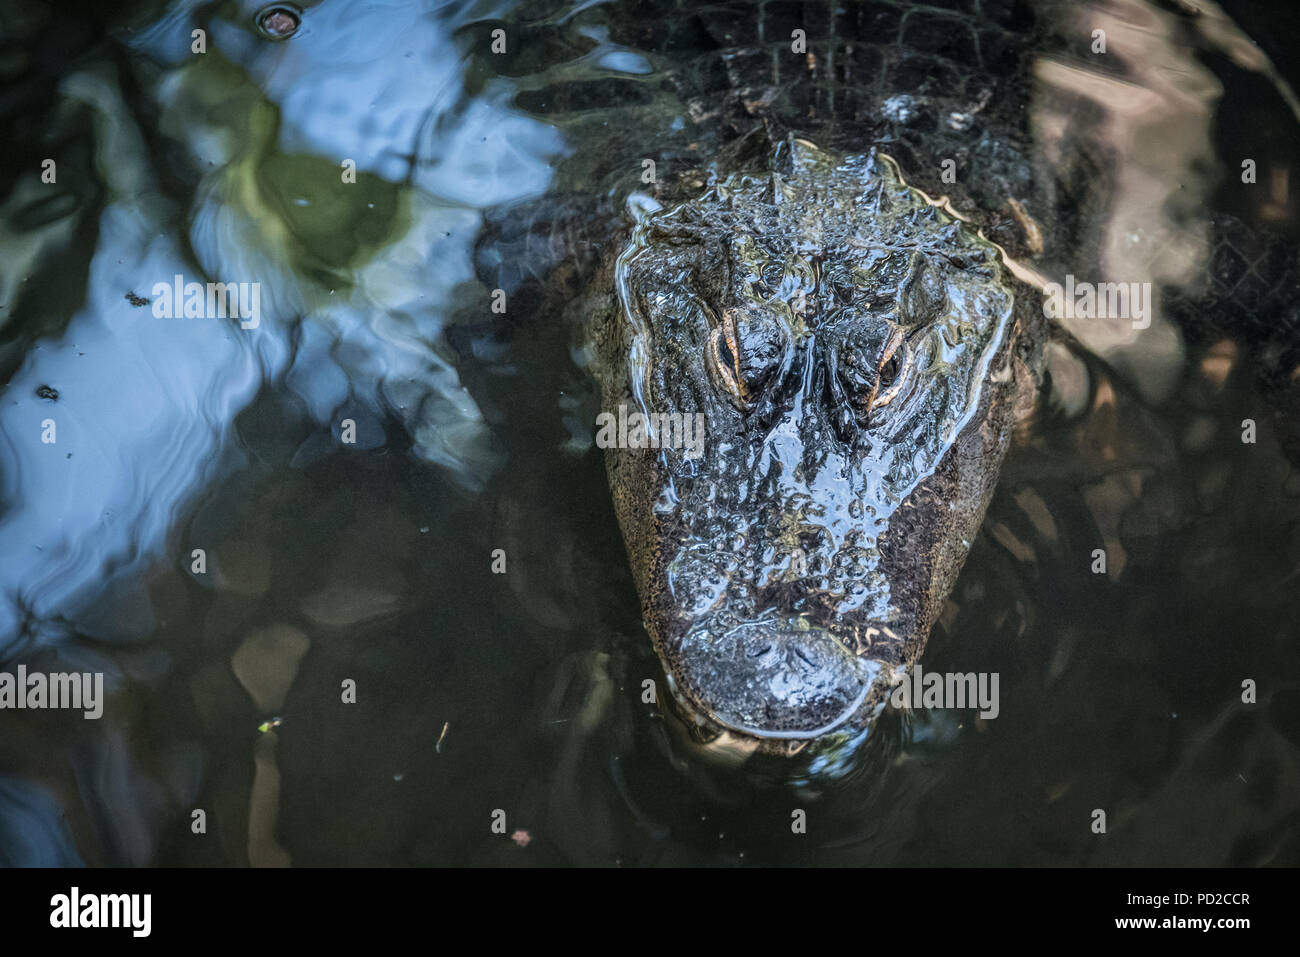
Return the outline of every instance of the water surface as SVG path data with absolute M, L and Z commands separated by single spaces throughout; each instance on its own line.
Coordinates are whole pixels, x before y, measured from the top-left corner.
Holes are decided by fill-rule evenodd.
M 566 208 L 575 193 L 637 190 L 643 154 L 691 150 L 694 119 L 664 93 L 664 72 L 700 53 L 692 19 L 632 3 L 634 14 L 665 26 L 652 49 L 615 41 L 621 6 L 324 2 L 307 6 L 292 39 L 267 39 L 249 3 L 135 3 L 117 13 L 6 2 L 0 38 L 6 153 L 0 208 L 0 489 L 0 668 L 104 671 L 111 696 L 98 722 L 67 712 L 0 712 L 0 861 L 9 864 L 1294 864 L 1300 857 L 1300 666 L 1297 661 L 1300 476 L 1281 448 L 1287 419 L 1243 348 L 1215 329 L 1188 335 L 1165 315 L 1147 337 L 1105 325 L 1074 329 L 1082 344 L 1054 352 L 1053 395 L 1013 447 L 983 530 L 922 662 L 926 670 L 999 672 L 1002 713 L 990 722 L 967 712 L 886 713 L 862 748 L 842 761 L 783 761 L 705 748 L 666 702 L 644 703 L 644 681 L 665 685 L 640 617 L 592 431 L 596 406 L 571 323 L 547 310 L 533 252 L 490 242 L 500 222 Z M 1261 163 L 1295 153 L 1296 128 L 1278 22 L 1247 8 L 1196 33 L 1162 7 L 1135 2 L 1088 7 L 1059 31 L 1104 21 L 1118 54 L 1102 68 L 1057 38 L 1031 99 L 1046 151 L 1085 136 L 1115 147 L 1075 259 L 1037 264 L 1048 279 L 1086 263 L 1172 285 L 1206 267 L 1179 205 L 1294 222 L 1287 184 L 1262 183 L 1260 209 L 1236 209 L 1222 185 L 1248 147 Z M 137 300 L 174 275 L 261 283 L 261 324 L 159 318 Z M 521 38 L 515 54 L 490 53 L 495 28 Z M 506 313 L 494 313 L 488 275 L 509 288 Z M 1111 560 L 1107 576 L 1088 571 L 1096 547 Z M 1108 834 L 1091 832 L 1093 809 L 1107 810 Z M 1258 704 L 1241 703 L 1244 680 L 1259 682 Z M 1245 418 L 1260 423 L 1255 445 L 1240 441 Z M 57 443 L 39 442 L 44 418 L 57 422 Z M 808 834 L 791 833 L 794 810 L 808 812 Z M 191 833 L 193 810 L 206 811 L 207 833 Z M 53 157 L 58 179 L 41 182 L 42 160 Z

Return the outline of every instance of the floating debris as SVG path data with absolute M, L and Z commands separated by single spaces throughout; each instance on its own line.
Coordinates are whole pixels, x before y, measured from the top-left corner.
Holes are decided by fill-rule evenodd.
M 517 829 L 511 834 L 511 838 L 517 846 L 522 848 L 528 846 L 531 841 L 531 835 L 527 830 Z
M 1044 241 L 1042 229 L 1029 213 L 1023 204 L 1014 198 L 1008 198 L 1007 202 L 1015 220 L 1020 227 L 1025 237 L 1028 249 L 1033 256 L 1041 256 L 1044 250 Z
M 132 291 L 128 291 L 125 295 L 125 299 L 134 307 L 142 307 L 150 304 L 151 300 L 136 294 Z
M 53 401 L 57 401 L 59 397 L 58 391 L 52 387 L 42 384 L 36 388 L 36 394 L 39 398 Z
M 283 722 L 282 717 L 276 716 L 260 724 L 257 729 L 261 733 L 266 733 L 281 726 Z
M 435 746 L 436 753 L 442 753 L 442 744 L 449 728 L 449 721 L 444 723 L 440 736 Z
M 283 40 L 290 38 L 298 31 L 301 21 L 301 11 L 291 6 L 283 4 L 276 4 L 265 8 L 257 14 L 256 21 L 261 32 L 270 39 Z

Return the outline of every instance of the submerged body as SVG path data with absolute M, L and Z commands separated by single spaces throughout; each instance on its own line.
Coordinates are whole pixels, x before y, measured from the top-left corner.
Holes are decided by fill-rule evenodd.
M 1259 272 L 1278 277 L 1272 297 L 1247 296 L 1223 261 L 1294 261 L 1289 245 L 1225 216 L 1183 216 L 1175 233 L 1202 266 L 1175 276 L 1152 265 L 1167 242 L 1154 218 L 1148 233 L 1122 224 L 1123 195 L 1106 193 L 1123 178 L 1106 140 L 1104 95 L 1043 83 L 1059 76 L 1078 26 L 1059 3 L 992 4 L 972 15 L 889 2 L 827 7 L 805 57 L 790 57 L 787 24 L 765 14 L 755 32 L 741 4 L 700 14 L 703 27 L 724 48 L 672 74 L 692 126 L 690 143 L 662 159 L 690 171 L 655 189 L 667 208 L 636 200 L 633 238 L 605 248 L 598 296 L 586 299 L 603 413 L 707 417 L 702 455 L 686 457 L 669 441 L 606 450 L 610 484 L 648 630 L 678 699 L 702 725 L 780 746 L 863 730 L 921 654 L 988 507 L 1014 423 L 1035 404 L 1050 327 L 1041 291 L 1076 274 L 1163 294 L 1162 305 L 1133 318 L 1104 315 L 1065 325 L 1064 333 L 1119 364 L 1155 398 L 1179 363 L 1181 340 L 1222 334 L 1261 345 L 1294 326 L 1296 284 L 1272 266 Z M 1092 254 L 1104 229 L 1140 244 L 1113 260 Z M 1295 338 L 1288 330 L 1270 368 L 1291 369 Z
M 601 247 L 602 268 L 584 302 L 603 414 L 704 415 L 702 454 L 687 457 L 671 441 L 606 449 L 610 486 L 649 633 L 677 699 L 707 734 L 722 733 L 775 752 L 860 735 L 918 657 L 959 573 L 992 494 L 1021 400 L 1035 385 L 1042 344 L 1042 313 L 1004 267 L 1001 246 L 1022 251 L 1021 233 L 1006 218 L 987 215 L 1010 195 L 1027 196 L 1033 179 L 1023 109 L 1028 82 L 1029 11 L 1015 3 L 972 14 L 894 4 L 812 4 L 792 20 L 779 5 L 737 3 L 699 9 L 686 19 L 718 46 L 700 59 L 674 63 L 668 77 L 690 125 L 683 138 L 665 137 L 659 156 L 673 174 L 653 190 L 667 209 L 639 199 L 632 238 Z M 611 37 L 644 48 L 663 42 L 652 23 L 613 23 Z M 807 33 L 806 53 L 790 46 L 795 28 Z M 955 156 L 956 181 L 940 168 Z

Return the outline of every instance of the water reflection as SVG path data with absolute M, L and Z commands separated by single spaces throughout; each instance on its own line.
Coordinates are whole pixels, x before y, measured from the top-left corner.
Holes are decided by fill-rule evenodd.
M 177 533 L 195 495 L 246 463 L 233 427 L 238 415 L 268 386 L 294 395 L 315 419 L 338 432 L 344 415 L 355 421 L 359 448 L 382 447 L 389 416 L 405 429 L 416 457 L 445 468 L 465 486 L 478 487 L 499 461 L 481 414 L 438 345 L 451 312 L 487 298 L 475 281 L 469 259 L 484 207 L 543 192 L 560 140 L 551 130 L 511 109 L 505 89 L 464 96 L 462 59 L 442 18 L 418 4 L 391 4 L 358 33 L 345 6 L 328 4 L 312 9 L 308 27 L 292 43 L 270 44 L 250 31 L 243 10 L 226 19 L 194 6 L 176 6 L 150 26 L 113 34 L 134 55 L 128 68 L 94 57 L 61 81 L 62 108 L 85 107 L 100 190 L 107 196 L 79 305 L 60 334 L 35 340 L 9 382 L 0 422 L 6 453 L 0 624 L 4 660 L 49 646 L 56 661 L 75 641 L 137 641 L 158 627 L 144 587 L 148 570 L 190 552 Z M 149 306 L 150 289 L 176 275 L 200 281 L 259 285 L 261 322 L 245 330 L 219 318 L 160 318 Z M 333 443 L 309 440 L 296 461 L 311 461 Z M 191 32 L 198 24 L 207 31 L 207 49 L 196 54 Z M 16 318 L 40 309 L 30 294 L 13 308 Z M 30 240 L 19 234 L 10 243 L 21 256 Z
M 154 559 L 191 493 L 218 479 L 234 416 L 265 384 L 282 380 L 324 422 L 348 402 L 361 409 L 360 444 L 374 446 L 384 441 L 377 416 L 397 409 L 420 457 L 453 470 L 465 484 L 479 485 L 494 463 L 489 436 L 476 407 L 435 345 L 454 305 L 474 299 L 469 257 L 483 207 L 544 191 L 558 140 L 547 128 L 510 110 L 502 95 L 464 99 L 459 57 L 444 24 L 417 4 L 394 5 L 359 35 L 345 28 L 345 11 L 328 4 L 312 11 L 312 27 L 289 44 L 270 45 L 250 34 L 244 21 L 205 20 L 213 47 L 201 56 L 188 55 L 190 19 L 182 8 L 129 38 L 147 127 L 138 125 L 111 66 L 95 62 L 65 79 L 64 98 L 91 107 L 98 169 L 108 196 L 81 307 L 60 337 L 38 341 L 9 383 L 2 427 L 7 447 L 5 538 L 17 546 L 6 554 L 2 633 L 38 632 L 54 618 L 93 634 L 113 634 L 112 623 L 87 621 L 75 610 L 106 569 L 129 580 Z M 243 335 L 217 319 L 158 319 L 125 299 L 177 274 L 205 281 L 260 283 L 263 324 Z M 195 175 L 182 203 L 154 189 L 164 166 Z M 57 424 L 57 446 L 42 444 L 34 425 L 49 416 Z M 139 617 L 120 623 L 119 633 L 148 631 L 149 622 Z M 59 390 L 56 403 L 36 395 L 42 384 Z M 51 523 L 50 502 L 62 508 L 61 521 Z
M 642 157 L 702 165 L 725 132 L 693 96 L 732 75 L 671 76 L 672 59 L 718 43 L 700 19 L 644 16 L 643 6 L 375 3 L 364 10 L 328 1 L 306 6 L 293 39 L 270 42 L 256 30 L 257 4 L 135 4 L 101 30 L 22 6 L 7 47 L 58 52 L 25 59 L 10 104 L 16 164 L 0 208 L 4 391 L 0 412 L 0 665 L 106 672 L 112 699 L 102 722 L 35 711 L 0 715 L 0 859 L 7 863 L 788 863 L 1257 862 L 1293 860 L 1297 733 L 1292 570 L 1300 492 L 1271 430 L 1245 456 L 1235 423 L 1271 414 L 1233 329 L 1187 337 L 1176 313 L 1136 337 L 1129 325 L 1083 324 L 1072 330 L 1087 347 L 1053 346 L 1053 393 L 1008 464 L 1003 487 L 926 659 L 926 668 L 1001 672 L 1006 705 L 996 723 L 939 713 L 885 716 L 869 738 L 832 755 L 782 763 L 699 739 L 664 700 L 645 701 L 645 681 L 664 684 L 640 623 L 591 430 L 595 405 L 548 273 L 601 245 L 606 212 L 639 184 Z M 1289 87 L 1228 20 L 1212 9 L 1193 23 L 1135 1 L 1077 7 L 1036 62 L 1035 161 L 1058 169 L 1059 207 L 1025 206 L 1057 238 L 1035 270 L 1197 289 L 1212 247 L 1220 181 L 1238 168 L 1218 130 L 1246 75 L 1265 78 L 1290 124 Z M 256 330 L 222 319 L 165 319 L 133 301 L 179 273 L 191 281 L 260 282 L 262 319 Z M 1102 803 L 1133 839 L 1098 848 L 1080 822 Z M 1286 176 L 1263 183 L 1254 220 L 1288 223 Z M 1081 26 L 1104 26 L 1115 55 L 1102 66 L 1082 56 Z M 1254 713 L 1233 710 L 1242 676 L 1272 677 Z M 1104 589 L 1077 567 L 1100 542 L 1115 564 Z M 503 61 L 486 44 L 503 23 L 522 44 Z M 794 809 L 809 812 L 809 835 L 790 833 Z M 1073 211 L 1074 232 L 1050 230 L 1059 211 Z M 507 838 L 488 829 L 496 808 L 507 812 Z M 58 161 L 57 183 L 40 181 L 45 155 Z M 357 681 L 357 705 L 340 704 L 344 680 Z M 510 569 L 494 576 L 488 556 L 500 547 Z M 490 310 L 498 286 L 511 303 L 503 316 Z M 355 422 L 356 443 L 341 446 L 343 419 Z M 195 28 L 206 29 L 206 53 L 192 53 Z

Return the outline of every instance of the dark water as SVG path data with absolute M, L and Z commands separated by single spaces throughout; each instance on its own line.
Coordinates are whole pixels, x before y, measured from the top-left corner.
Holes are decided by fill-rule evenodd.
M 656 98 L 666 54 L 693 55 L 690 30 L 652 53 L 610 41 L 611 5 L 521 11 L 509 3 L 322 3 L 306 6 L 297 35 L 279 42 L 257 32 L 256 4 L 137 4 L 106 15 L 93 6 L 4 3 L 0 47 L 6 151 L 0 206 L 0 478 L 0 670 L 103 671 L 108 697 L 99 721 L 66 711 L 0 711 L 0 861 L 9 864 L 1271 864 L 1300 862 L 1300 663 L 1297 659 L 1300 477 L 1278 444 L 1287 424 L 1244 348 L 1214 331 L 1186 337 L 1167 322 L 1145 337 L 1075 329 L 1083 343 L 1053 351 L 1053 394 L 1008 456 L 1002 485 L 923 663 L 929 670 L 999 672 L 1002 712 L 992 721 L 964 712 L 887 713 L 850 761 L 785 761 L 704 747 L 666 703 L 642 703 L 643 682 L 664 680 L 643 628 L 592 432 L 596 404 L 571 325 L 542 312 L 536 284 L 519 279 L 503 316 L 476 267 L 486 223 L 572 190 L 599 169 L 601 189 L 634 190 L 647 135 L 686 144 L 691 124 Z M 1253 130 L 1262 168 L 1297 140 L 1277 17 L 1250 5 L 1196 39 L 1170 12 L 1137 1 L 1090 8 L 1125 50 L 1124 89 L 1150 93 L 1114 136 L 1119 201 L 1079 261 L 1123 254 L 1102 244 L 1135 233 L 1125 211 L 1157 209 L 1177 190 L 1208 203 Z M 261 282 L 260 324 L 162 318 L 132 300 L 175 276 Z M 1058 53 L 1067 77 L 1034 101 L 1050 130 L 1053 98 L 1096 67 Z M 507 60 L 486 52 L 492 29 L 522 24 L 529 39 Z M 1261 178 L 1282 228 L 1292 222 L 1286 184 Z M 1178 224 L 1159 222 L 1137 244 L 1179 246 Z M 549 90 L 586 91 L 558 111 Z M 1088 570 L 1098 546 L 1111 561 L 1104 577 Z M 807 834 L 791 833 L 794 810 L 807 811 Z M 1258 422 L 1258 442 L 1241 442 L 1245 418 Z M 191 30 L 202 27 L 207 52 L 191 53 Z M 43 159 L 57 160 L 56 182 L 41 182 Z M 1096 808 L 1107 812 L 1107 834 L 1090 829 Z M 1258 683 L 1257 703 L 1242 703 L 1245 680 Z

